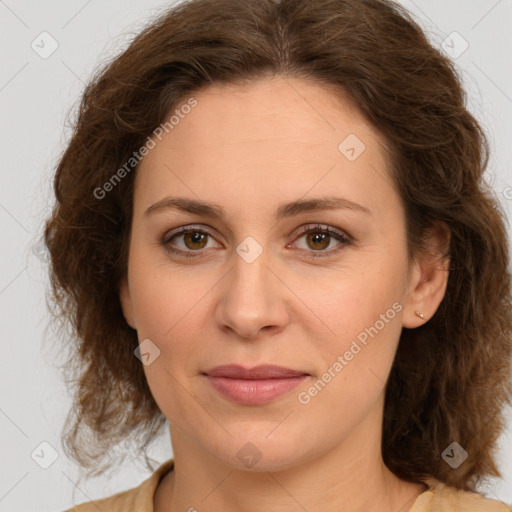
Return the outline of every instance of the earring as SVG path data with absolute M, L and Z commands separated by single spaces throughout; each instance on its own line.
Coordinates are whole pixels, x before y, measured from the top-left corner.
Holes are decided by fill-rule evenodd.
M 417 310 L 416 309 L 415 314 L 422 319 L 424 319 L 424 315 L 419 311 Z

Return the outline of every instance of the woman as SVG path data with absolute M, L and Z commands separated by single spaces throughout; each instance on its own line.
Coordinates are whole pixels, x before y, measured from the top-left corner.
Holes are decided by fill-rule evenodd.
M 95 502 L 83 503 L 70 510 L 134 511 L 329 510 L 360 511 L 506 511 L 510 506 L 475 493 L 485 476 L 499 475 L 494 458 L 495 442 L 503 427 L 502 407 L 510 401 L 511 314 L 507 243 L 502 213 L 482 177 L 487 161 L 487 144 L 480 126 L 465 107 L 463 90 L 451 62 L 433 47 L 403 7 L 384 0 L 196 0 L 174 7 L 147 28 L 86 89 L 72 139 L 59 164 L 55 179 L 56 206 L 44 232 L 51 259 L 55 314 L 70 321 L 74 331 L 68 367 L 77 379 L 74 407 L 68 418 L 65 442 L 68 454 L 96 475 L 111 467 L 112 448 L 127 439 L 137 440 L 141 453 L 168 423 L 174 454 L 138 487 Z

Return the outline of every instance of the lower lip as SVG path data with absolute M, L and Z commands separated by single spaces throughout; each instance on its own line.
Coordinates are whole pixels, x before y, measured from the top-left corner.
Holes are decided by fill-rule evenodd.
M 217 377 L 207 376 L 213 387 L 222 395 L 238 403 L 255 405 L 270 402 L 294 389 L 309 376 L 307 375 L 302 375 L 297 377 L 264 379 L 257 380 L 235 379 L 223 377 Z

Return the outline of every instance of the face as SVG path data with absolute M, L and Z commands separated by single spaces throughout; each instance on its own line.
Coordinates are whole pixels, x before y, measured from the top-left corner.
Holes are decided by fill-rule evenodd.
M 350 446 L 359 449 L 366 438 L 379 441 L 385 384 L 419 274 L 408 268 L 404 211 L 390 174 L 382 139 L 351 104 L 320 85 L 301 80 L 276 78 L 241 86 L 214 85 L 193 95 L 197 103 L 159 138 L 137 169 L 127 282 L 121 286 L 121 300 L 126 320 L 137 331 L 142 353 L 149 353 L 144 369 L 153 396 L 170 423 L 174 446 L 178 439 L 190 449 L 233 467 L 248 467 L 247 454 L 259 459 L 254 471 L 283 469 Z M 262 365 L 275 365 L 296 371 L 301 377 L 245 380 L 205 375 L 219 365 L 239 365 L 247 369 Z

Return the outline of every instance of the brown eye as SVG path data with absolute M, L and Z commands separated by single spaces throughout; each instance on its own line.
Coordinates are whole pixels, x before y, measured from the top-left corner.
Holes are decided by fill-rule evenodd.
M 331 236 L 328 234 L 316 232 L 311 232 L 307 234 L 306 239 L 311 248 L 315 250 L 321 250 L 326 249 L 329 245 Z
M 208 232 L 201 229 L 192 227 L 187 227 L 168 233 L 162 238 L 161 242 L 167 252 L 180 256 L 191 257 L 196 257 L 204 255 L 203 249 L 207 249 L 215 246 L 208 243 L 214 241 L 213 237 Z
M 185 244 L 188 249 L 202 249 L 206 246 L 208 234 L 195 231 L 193 232 L 189 232 L 182 234 L 183 238 Z
M 338 253 L 345 247 L 352 244 L 352 240 L 350 236 L 341 231 L 335 230 L 327 226 L 308 226 L 304 227 L 296 240 L 304 239 L 303 244 L 298 244 L 298 248 L 308 257 L 314 258 L 331 256 Z M 161 242 L 167 252 L 188 258 L 197 257 L 201 257 L 205 255 L 203 249 L 208 249 L 208 242 L 215 239 L 206 231 L 192 227 L 188 227 L 169 233 L 163 237 Z M 333 242 L 338 242 L 334 247 L 330 247 Z
M 304 252 L 305 256 L 313 258 L 333 256 L 347 246 L 352 244 L 352 238 L 347 234 L 342 231 L 335 230 L 328 226 L 317 225 L 315 226 L 304 226 L 296 240 L 305 239 L 300 245 L 295 241 L 296 246 Z M 331 242 L 338 242 L 328 250 L 327 249 L 331 246 Z

